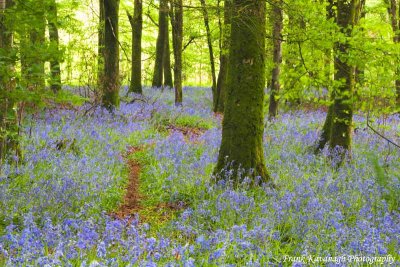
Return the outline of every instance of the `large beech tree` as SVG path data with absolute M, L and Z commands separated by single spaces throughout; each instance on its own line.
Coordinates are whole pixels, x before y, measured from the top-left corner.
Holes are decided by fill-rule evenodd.
M 269 180 L 269 176 L 265 167 L 263 147 L 264 117 L 265 57 L 266 6 L 264 1 L 254 0 L 234 0 L 232 8 L 232 25 L 229 60 L 224 116 L 222 128 L 222 139 L 215 173 L 219 174 L 226 166 L 228 161 L 235 174 L 241 168 L 251 172 L 254 184 L 260 184 Z M 240 182 L 234 174 L 235 182 Z
M 104 71 L 103 82 L 102 86 L 103 92 L 102 102 L 103 106 L 112 111 L 114 108 L 119 106 L 119 89 L 120 85 L 119 76 L 119 54 L 118 31 L 118 22 L 119 0 L 103 0 L 104 6 L 104 15 L 105 21 L 104 36 L 105 44 L 103 54 L 104 52 Z

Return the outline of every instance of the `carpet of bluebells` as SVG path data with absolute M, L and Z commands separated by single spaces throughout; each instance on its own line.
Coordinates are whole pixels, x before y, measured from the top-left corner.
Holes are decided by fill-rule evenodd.
M 332 257 L 346 255 L 375 256 L 393 256 L 398 265 L 400 250 L 400 150 L 367 129 L 365 116 L 355 115 L 355 130 L 351 161 L 338 169 L 333 168 L 335 156 L 324 150 L 319 156 L 314 154 L 312 148 L 318 137 L 326 114 L 321 111 L 288 111 L 273 122 L 266 122 L 264 140 L 266 165 L 278 189 L 268 187 L 250 188 L 247 178 L 239 187 L 225 181 L 215 182 L 212 173 L 221 139 L 221 119 L 211 113 L 211 90 L 198 88 L 185 88 L 183 107 L 173 106 L 173 92 L 146 88 L 144 100 L 124 103 L 113 115 L 101 109 L 93 109 L 89 112 L 85 105 L 76 110 L 64 109 L 48 110 L 36 115 L 25 125 L 22 143 L 24 158 L 20 165 L 3 165 L 0 175 L 0 266 L 303 266 L 300 256 Z M 110 216 L 110 212 L 116 209 L 124 195 L 128 177 L 125 156 L 128 146 L 145 146 L 142 156 L 141 192 L 147 196 L 146 201 L 156 203 L 177 202 L 186 204 L 171 220 L 156 225 L 150 221 L 144 222 L 136 215 L 123 220 Z M 373 125 L 392 140 L 399 142 L 400 120 L 398 115 L 375 118 Z M 179 131 L 164 131 L 161 126 L 179 121 L 187 124 L 207 126 L 203 134 L 191 141 Z M 350 263 L 321 262 L 313 265 L 346 266 Z M 288 256 L 297 256 L 299 260 L 286 261 Z M 228 177 L 233 174 L 227 169 L 224 174 Z

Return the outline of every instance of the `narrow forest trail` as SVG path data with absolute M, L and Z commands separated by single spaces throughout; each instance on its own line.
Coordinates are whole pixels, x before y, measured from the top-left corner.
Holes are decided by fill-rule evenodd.
M 138 152 L 143 151 L 143 147 L 135 146 L 133 147 L 129 147 L 126 155 L 128 168 L 129 171 L 128 176 L 128 182 L 125 195 L 123 201 L 116 212 L 112 215 L 120 219 L 128 218 L 126 217 L 131 216 L 140 211 L 141 207 L 140 203 L 141 197 L 139 192 L 140 184 L 140 180 L 139 180 L 142 167 L 140 164 L 132 155 Z
M 135 219 L 135 214 L 139 214 L 140 223 L 155 219 L 156 216 L 158 220 L 164 221 L 171 217 L 171 214 L 187 207 L 187 203 L 175 203 L 171 202 L 165 203 L 158 203 L 157 205 L 149 207 L 142 205 L 141 201 L 146 197 L 140 194 L 140 177 L 143 167 L 141 164 L 133 155 L 140 152 L 143 152 L 145 148 L 142 146 L 129 146 L 125 156 L 128 169 L 128 181 L 125 194 L 122 202 L 116 211 L 111 214 L 112 217 L 120 219 L 127 219 L 131 220 Z M 179 132 L 183 134 L 186 142 L 197 143 L 200 137 L 204 134 L 205 130 L 200 128 L 169 125 L 167 129 L 170 135 L 175 132 Z

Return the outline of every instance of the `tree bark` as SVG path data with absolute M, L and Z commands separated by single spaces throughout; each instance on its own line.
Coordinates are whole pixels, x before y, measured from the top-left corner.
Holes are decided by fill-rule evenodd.
M 175 63 L 174 66 L 174 72 L 175 94 L 175 105 L 178 106 L 182 105 L 183 96 L 182 95 L 182 54 L 183 32 L 183 5 L 182 0 L 171 0 L 171 9 L 170 15 L 172 27 L 173 45 Z
M 209 23 L 209 17 L 206 5 L 205 0 L 200 0 L 202 8 L 204 23 L 206 30 L 208 49 L 209 47 L 209 54 L 211 71 L 212 79 L 212 88 L 213 106 L 213 110 L 217 110 L 218 102 L 217 89 L 217 85 L 215 67 L 214 56 L 212 42 L 211 33 Z
M 167 25 L 168 5 L 167 0 L 160 0 L 159 13 L 159 25 L 157 41 L 156 46 L 156 57 L 155 61 L 153 78 L 152 85 L 154 87 L 161 87 L 163 84 L 163 63 L 166 39 L 166 35 L 167 31 L 166 29 Z
M 129 13 L 127 14 L 131 25 L 132 31 L 132 57 L 131 76 L 131 80 L 129 90 L 130 91 L 138 94 L 142 94 L 141 74 L 142 70 L 142 62 L 141 58 L 142 46 L 142 26 L 143 22 L 142 13 L 142 0 L 135 0 L 134 5 L 134 13 L 133 18 Z
M 232 179 L 234 183 L 241 182 L 248 173 L 253 178 L 252 183 L 257 186 L 270 179 L 265 166 L 263 147 L 264 117 L 263 111 L 264 107 L 265 65 L 265 39 L 266 7 L 264 1 L 252 0 L 233 0 L 232 26 L 227 83 L 226 100 L 222 130 L 222 140 L 219 152 L 218 162 L 215 171 L 219 179 Z M 228 161 L 234 173 L 234 177 L 224 177 Z M 237 176 L 241 169 L 245 170 L 244 176 Z
M 59 58 L 61 57 L 61 53 L 59 49 L 59 44 L 58 21 L 57 6 L 55 0 L 50 0 L 48 8 L 48 17 L 47 15 L 48 23 L 48 29 L 50 42 L 51 54 L 50 66 L 51 72 L 51 89 L 56 93 L 61 90 L 61 73 L 60 62 Z
M 232 0 L 224 0 L 224 20 L 222 32 L 220 58 L 220 67 L 217 82 L 217 102 L 216 109 L 213 111 L 223 113 L 224 111 L 225 97 L 227 73 L 228 69 L 229 52 L 230 46 L 231 24 Z
M 165 36 L 165 42 L 163 60 L 164 81 L 164 86 L 171 88 L 173 88 L 172 68 L 171 65 L 171 53 L 170 49 L 169 30 L 169 20 L 167 15 L 166 17 L 166 21 L 167 19 L 165 30 L 166 31 Z
M 338 151 L 339 161 L 342 162 L 346 152 L 350 152 L 351 148 L 351 136 L 353 109 L 353 96 L 355 84 L 355 66 L 351 65 L 346 58 L 349 55 L 351 47 L 349 42 L 345 40 L 346 41 L 337 42 L 334 49 L 335 61 L 335 81 L 340 85 L 334 88 L 333 98 L 334 96 L 333 110 L 332 127 L 330 139 L 330 150 L 340 146 L 342 149 Z M 359 19 L 360 0 L 355 0 L 349 1 L 343 0 L 339 0 L 337 8 L 337 23 L 340 28 L 342 33 L 346 36 L 351 37 L 353 27 L 355 26 Z
M 279 83 L 280 73 L 280 67 L 282 60 L 282 41 L 283 19 L 283 15 L 282 4 L 284 3 L 280 0 L 272 6 L 272 13 L 271 17 L 273 21 L 273 59 L 274 67 L 272 71 L 271 84 L 271 93 L 269 107 L 269 119 L 272 119 L 276 117 L 278 112 L 278 103 L 280 87 L 280 81 Z
M 97 83 L 99 88 L 102 88 L 104 71 L 104 55 L 105 37 L 104 33 L 105 25 L 104 4 L 104 0 L 99 0 L 99 13 L 98 44 L 98 56 L 97 61 L 98 59 L 97 66 Z
M 110 111 L 112 111 L 119 106 L 119 89 L 120 85 L 119 76 L 119 57 L 118 34 L 118 22 L 119 0 L 104 0 L 105 27 L 104 34 L 105 38 L 104 57 L 104 66 L 103 89 L 102 105 Z

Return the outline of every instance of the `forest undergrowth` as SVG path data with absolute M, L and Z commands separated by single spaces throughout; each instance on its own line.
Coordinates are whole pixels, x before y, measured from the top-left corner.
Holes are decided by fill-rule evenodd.
M 100 109 L 95 109 L 85 115 L 89 107 L 84 105 L 77 110 L 63 109 L 46 110 L 24 125 L 21 146 L 24 152 L 24 160 L 18 165 L 4 165 L 0 174 L 0 266 L 293 266 L 302 266 L 301 256 L 321 257 L 318 266 L 347 266 L 344 262 L 326 262 L 327 257 L 339 257 L 344 255 L 377 256 L 391 256 L 400 265 L 400 180 L 400 151 L 367 128 L 365 115 L 360 113 L 355 116 L 354 142 L 351 160 L 337 169 L 333 168 L 335 157 L 325 150 L 319 155 L 315 155 L 312 148 L 318 138 L 325 116 L 324 111 L 314 110 L 285 111 L 274 121 L 265 123 L 264 146 L 267 168 L 277 188 L 273 189 L 266 185 L 259 188 L 250 187 L 249 179 L 235 186 L 223 180 L 216 182 L 212 175 L 221 139 L 221 117 L 211 113 L 210 89 L 185 88 L 183 107 L 174 107 L 173 92 L 146 88 L 144 100 L 121 104 L 121 109 L 112 114 Z M 123 218 L 114 215 L 118 210 L 126 194 L 129 172 L 126 155 L 130 147 L 143 148 L 130 156 L 140 164 L 140 206 L 136 214 Z M 389 139 L 399 142 L 400 120 L 398 115 L 374 118 L 373 125 Z M 233 174 L 227 169 L 224 175 L 228 177 Z M 298 258 L 290 263 L 287 256 Z

